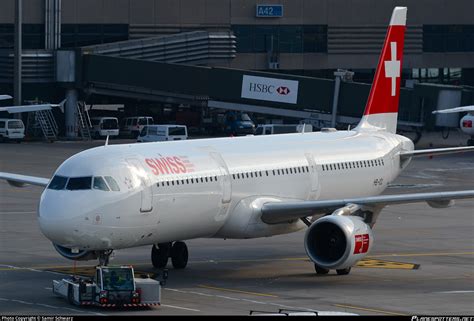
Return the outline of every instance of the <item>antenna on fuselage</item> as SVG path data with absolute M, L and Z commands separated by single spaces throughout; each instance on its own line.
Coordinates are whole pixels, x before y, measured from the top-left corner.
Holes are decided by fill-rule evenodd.
M 305 129 L 306 123 L 303 123 L 302 132 L 303 135 L 305 133 Z
M 108 134 L 106 138 L 105 145 L 103 146 L 108 146 L 109 139 L 109 135 Z

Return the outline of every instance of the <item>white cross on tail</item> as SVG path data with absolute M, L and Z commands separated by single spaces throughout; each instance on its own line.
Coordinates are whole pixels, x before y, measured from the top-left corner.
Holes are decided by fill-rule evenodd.
M 399 76 L 400 78 L 400 61 L 396 60 L 397 56 L 397 43 L 395 42 L 390 42 L 391 48 L 391 60 L 387 61 L 384 62 L 385 66 L 385 77 L 387 78 L 391 78 L 391 96 L 395 96 L 396 94 L 396 81 Z

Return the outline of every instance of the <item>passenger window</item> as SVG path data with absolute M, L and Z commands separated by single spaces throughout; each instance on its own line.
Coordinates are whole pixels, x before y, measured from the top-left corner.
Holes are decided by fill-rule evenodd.
M 269 177 L 269 174 L 267 170 L 265 172 L 267 177 L 268 175 Z
M 48 186 L 48 189 L 57 190 L 63 190 L 67 182 L 67 177 L 57 175 L 53 177 Z
M 105 191 L 109 191 L 109 189 L 105 181 L 102 177 L 94 177 L 93 182 L 93 189 L 101 190 Z M 159 187 L 159 184 L 158 185 Z
M 92 177 L 78 177 L 74 178 L 70 178 L 67 185 L 66 189 L 71 190 L 87 190 L 91 189 Z
M 286 174 L 289 174 L 289 171 L 287 167 L 285 170 Z

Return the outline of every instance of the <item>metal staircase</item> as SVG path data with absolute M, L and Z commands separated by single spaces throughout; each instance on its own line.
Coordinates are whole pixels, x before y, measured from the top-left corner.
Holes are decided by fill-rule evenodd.
M 78 102 L 77 105 L 77 110 L 78 116 L 77 118 L 78 122 L 78 126 L 79 132 L 83 140 L 88 140 L 88 141 L 92 140 L 91 134 L 90 130 L 92 126 L 88 111 L 87 110 L 84 102 Z
M 35 112 L 35 123 L 40 127 L 44 137 L 48 141 L 54 141 L 57 139 L 58 131 L 58 126 L 51 110 L 41 110 Z

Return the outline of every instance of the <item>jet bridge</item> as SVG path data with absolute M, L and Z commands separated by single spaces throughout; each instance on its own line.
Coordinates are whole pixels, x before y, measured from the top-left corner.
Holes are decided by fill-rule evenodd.
M 331 80 L 275 73 L 241 70 L 218 67 L 195 66 L 90 54 L 83 54 L 81 61 L 82 71 L 76 83 L 88 94 L 123 97 L 150 101 L 243 111 L 303 119 L 319 127 L 326 127 L 331 123 L 333 97 L 335 81 Z M 357 123 L 363 111 L 371 85 L 342 81 L 339 96 L 337 123 L 349 125 Z M 422 127 L 421 110 L 412 104 L 412 89 L 403 89 L 401 95 L 401 125 L 412 128 Z

